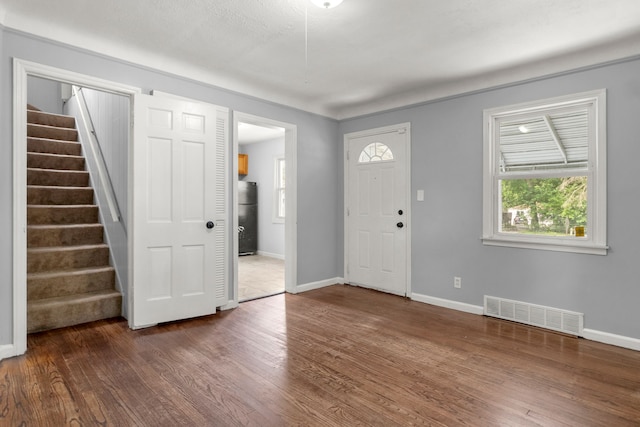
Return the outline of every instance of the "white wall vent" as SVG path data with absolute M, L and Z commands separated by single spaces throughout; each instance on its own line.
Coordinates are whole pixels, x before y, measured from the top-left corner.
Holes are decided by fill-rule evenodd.
M 554 330 L 573 335 L 582 336 L 583 332 L 584 314 L 565 310 L 500 298 L 484 295 L 484 314 L 490 316 Z

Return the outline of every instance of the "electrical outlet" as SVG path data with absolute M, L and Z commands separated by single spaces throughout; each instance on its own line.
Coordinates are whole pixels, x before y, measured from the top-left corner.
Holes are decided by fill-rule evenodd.
M 454 288 L 461 288 L 461 277 L 456 277 L 458 276 L 454 277 Z

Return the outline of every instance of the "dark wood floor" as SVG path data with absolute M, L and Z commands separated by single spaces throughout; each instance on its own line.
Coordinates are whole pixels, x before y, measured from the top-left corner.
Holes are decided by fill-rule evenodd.
M 363 289 L 338 285 L 297 295 L 282 295 L 249 302 L 230 312 L 131 332 L 124 320 L 101 321 L 88 325 L 29 335 L 27 355 L 0 362 L 0 426 L 167 426 L 296 425 L 341 426 L 369 425 L 524 426 L 532 425 L 611 426 L 640 425 L 640 353 L 498 320 L 453 311 Z

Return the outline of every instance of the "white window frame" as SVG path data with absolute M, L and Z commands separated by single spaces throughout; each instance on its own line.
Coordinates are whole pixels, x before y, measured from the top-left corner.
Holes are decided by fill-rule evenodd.
M 606 89 L 592 91 L 514 105 L 484 110 L 483 185 L 483 244 L 488 245 L 603 255 L 607 254 L 606 214 L 607 210 L 606 175 Z M 588 165 L 582 169 L 576 169 L 575 173 L 565 176 L 578 175 L 587 176 L 588 183 L 587 196 L 587 212 L 588 236 L 579 239 L 572 236 L 553 236 L 531 235 L 500 232 L 500 204 L 501 200 L 499 184 L 501 177 L 499 173 L 500 161 L 500 153 L 498 147 L 499 121 L 511 117 L 516 118 L 521 115 L 535 113 L 544 114 L 555 109 L 579 104 L 590 106 L 590 120 L 593 130 L 590 134 L 588 150 Z M 522 172 L 519 178 L 534 178 L 557 177 L 557 171 Z
M 280 215 L 280 208 L 279 210 L 280 202 L 280 192 L 285 192 L 285 206 L 286 204 L 286 186 L 281 188 L 280 184 L 282 180 L 279 173 L 280 169 L 280 163 L 284 163 L 285 171 L 286 175 L 286 164 L 284 155 L 274 157 L 274 181 L 273 204 L 273 210 L 272 217 L 273 223 L 284 223 L 285 221 L 286 209 L 285 211 L 285 215 Z

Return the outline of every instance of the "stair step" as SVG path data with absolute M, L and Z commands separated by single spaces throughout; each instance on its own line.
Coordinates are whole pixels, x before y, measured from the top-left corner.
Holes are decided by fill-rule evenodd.
M 30 104 L 27 104 L 27 110 L 38 111 L 38 112 L 41 111 L 40 109 Z
M 76 129 L 63 128 L 59 127 L 42 125 L 36 124 L 31 124 L 27 123 L 27 137 L 34 137 L 58 140 L 69 141 L 78 141 L 78 134 Z
M 98 223 L 96 224 L 50 225 L 29 225 L 27 228 L 27 248 L 44 247 L 91 245 L 103 243 L 104 236 L 103 231 L 103 226 Z
M 109 265 L 109 250 L 107 244 L 98 244 L 94 245 L 66 246 L 39 248 L 27 248 L 27 273 L 49 272 L 69 270 L 80 268 L 107 266 Z
M 34 168 L 50 169 L 63 170 L 85 170 L 85 160 L 83 156 L 62 155 L 43 153 L 37 153 L 27 152 L 27 168 Z
M 34 108 L 28 108 L 27 113 L 27 122 L 29 123 L 36 124 L 59 127 L 68 128 L 75 128 L 75 117 L 44 112 L 37 110 L 32 109 Z
M 31 301 L 27 305 L 27 332 L 31 333 L 85 323 L 108 318 L 119 317 L 121 313 L 122 297 L 120 293 L 114 290 L 106 290 Z
M 78 156 L 82 155 L 82 145 L 78 142 L 73 142 L 42 138 L 30 137 L 27 140 L 27 152 L 34 152 Z
M 94 268 L 78 269 L 67 271 L 40 273 L 32 273 L 27 275 L 27 297 L 28 301 L 92 292 L 103 290 L 113 290 L 115 281 L 115 271 L 112 266 Z
M 87 187 L 89 184 L 89 172 L 72 170 L 70 171 L 64 170 L 29 168 L 27 168 L 27 185 L 50 186 L 79 187 Z
M 61 225 L 68 224 L 89 224 L 98 222 L 98 207 L 95 205 L 27 205 L 27 224 L 32 225 L 57 224 Z
M 94 200 L 94 195 L 92 187 L 67 187 L 45 186 L 41 186 L 27 185 L 27 204 L 46 205 L 82 205 L 93 204 Z

